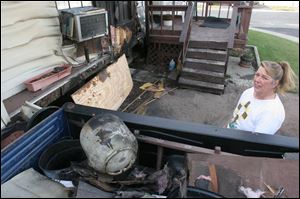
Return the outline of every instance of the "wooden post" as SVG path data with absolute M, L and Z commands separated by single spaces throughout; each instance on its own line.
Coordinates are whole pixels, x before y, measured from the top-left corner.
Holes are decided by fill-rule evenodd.
M 157 146 L 157 157 L 156 166 L 156 170 L 160 170 L 161 168 L 163 153 L 163 147 L 161 146 Z
M 172 7 L 172 31 L 174 31 L 174 22 L 175 24 L 174 17 L 174 7 Z
M 229 15 L 229 13 L 231 5 L 228 5 L 227 16 L 226 18 L 228 19 Z
M 160 13 L 161 17 L 161 21 L 160 26 L 161 24 L 160 29 L 160 34 L 162 34 L 163 18 L 163 16 L 162 7 Z
M 145 19 L 146 25 L 145 23 L 146 27 L 146 46 L 149 46 L 149 2 L 147 1 L 145 1 Z
M 205 19 L 207 16 L 208 12 L 208 8 L 209 4 L 206 2 L 205 15 Z
M 230 28 L 229 33 L 229 39 L 228 46 L 226 47 L 230 48 L 233 48 L 234 42 L 234 36 L 236 28 L 236 23 L 238 12 L 238 7 L 234 5 L 233 8 L 232 14 L 230 27 L 228 28 Z

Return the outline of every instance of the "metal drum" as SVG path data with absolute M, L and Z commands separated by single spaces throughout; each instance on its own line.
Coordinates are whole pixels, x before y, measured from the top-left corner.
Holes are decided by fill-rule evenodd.
M 110 114 L 105 114 L 101 115 L 97 115 L 92 118 L 86 123 L 84 125 L 80 133 L 80 142 L 88 160 L 88 164 L 98 172 L 105 173 L 111 175 L 118 175 L 126 171 L 131 168 L 137 157 L 138 145 L 136 138 L 130 131 L 124 123 L 117 116 Z

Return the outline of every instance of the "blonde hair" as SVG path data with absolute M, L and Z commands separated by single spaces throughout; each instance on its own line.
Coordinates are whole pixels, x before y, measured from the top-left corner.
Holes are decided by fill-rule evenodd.
M 294 72 L 290 66 L 288 62 L 284 61 L 278 62 L 266 61 L 262 61 L 261 64 L 262 67 L 266 70 L 267 74 L 271 76 L 274 80 L 278 80 L 279 82 L 278 86 L 276 88 L 275 92 L 280 92 L 278 93 L 283 94 L 287 91 L 292 90 L 296 87 L 296 76 Z

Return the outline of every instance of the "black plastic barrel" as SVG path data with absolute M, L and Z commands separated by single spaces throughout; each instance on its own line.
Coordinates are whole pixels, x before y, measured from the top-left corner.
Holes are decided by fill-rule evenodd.
M 41 154 L 39 161 L 39 166 L 46 176 L 53 179 L 68 180 L 72 180 L 76 174 L 71 168 L 71 162 L 76 162 L 78 163 L 86 160 L 86 156 L 80 144 L 79 140 L 64 139 L 52 145 Z
M 187 188 L 187 198 L 224 198 L 224 196 L 222 196 L 216 193 L 203 189 L 195 187 L 189 186 Z M 175 190 L 168 194 L 168 198 L 180 198 L 179 195 L 179 188 L 175 189 Z

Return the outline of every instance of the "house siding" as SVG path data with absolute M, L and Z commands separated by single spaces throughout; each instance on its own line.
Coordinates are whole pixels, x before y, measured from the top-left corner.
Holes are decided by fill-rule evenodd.
M 29 2 L 11 1 L 2 1 L 1 4 L 1 84 L 1 100 L 6 99 L 20 92 L 25 89 L 24 81 L 44 72 L 60 64 L 65 63 L 65 59 L 61 55 L 62 38 L 60 30 L 59 15 L 55 5 L 55 1 L 33 1 Z

